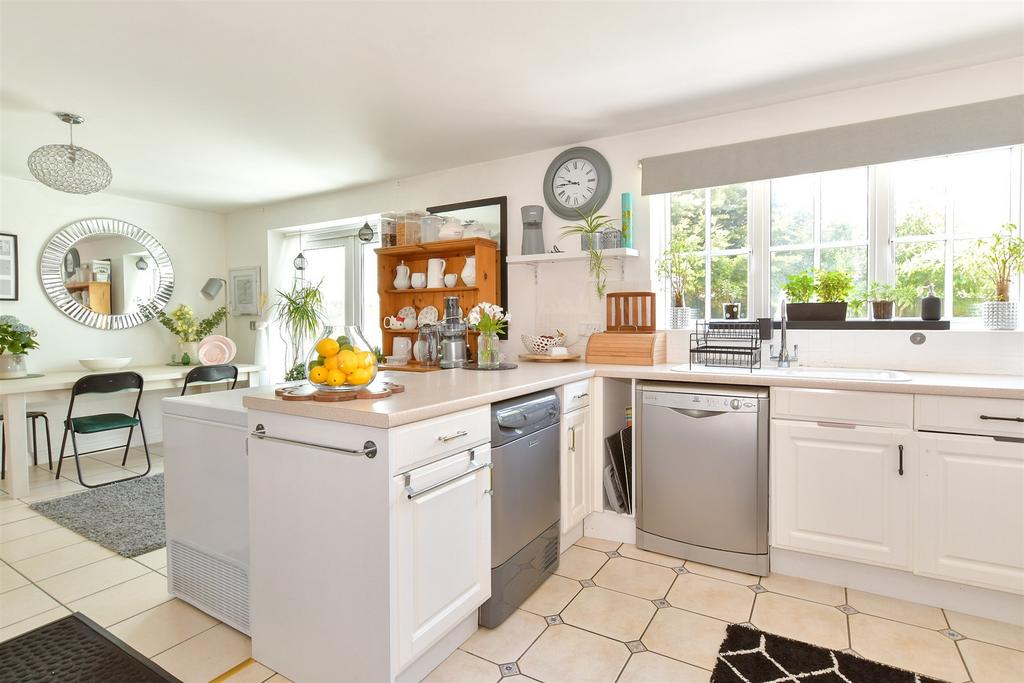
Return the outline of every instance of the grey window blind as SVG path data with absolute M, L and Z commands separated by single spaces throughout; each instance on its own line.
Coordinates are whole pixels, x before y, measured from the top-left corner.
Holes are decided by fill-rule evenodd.
M 646 158 L 642 160 L 642 194 L 647 195 L 774 178 L 1017 144 L 1024 142 L 1024 95 L 1005 98 L 859 123 Z

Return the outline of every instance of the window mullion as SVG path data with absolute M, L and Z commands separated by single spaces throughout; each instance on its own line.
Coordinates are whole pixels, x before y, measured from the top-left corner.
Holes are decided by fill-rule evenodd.
M 704 317 L 707 321 L 711 319 L 712 282 L 711 255 L 712 250 L 711 233 L 711 189 L 704 189 L 705 213 L 705 240 L 704 244 L 705 248 L 705 288 Z

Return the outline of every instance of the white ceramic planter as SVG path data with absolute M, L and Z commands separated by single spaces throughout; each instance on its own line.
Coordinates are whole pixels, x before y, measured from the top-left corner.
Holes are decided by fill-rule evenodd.
M 670 329 L 686 329 L 689 325 L 691 317 L 691 309 L 686 307 L 670 307 Z
M 981 304 L 983 324 L 986 329 L 993 330 L 1015 330 L 1019 322 L 1019 311 L 1017 302 L 1009 301 L 1005 302 L 984 302 Z
M 189 365 L 199 365 L 198 354 L 199 342 L 179 342 L 179 348 L 182 355 L 188 354 L 189 358 Z
M 27 354 L 16 354 L 4 353 L 0 355 L 0 379 L 13 379 L 27 376 Z

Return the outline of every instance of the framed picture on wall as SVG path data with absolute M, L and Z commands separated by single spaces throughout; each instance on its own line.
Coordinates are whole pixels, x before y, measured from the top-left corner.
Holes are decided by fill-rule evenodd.
M 18 239 L 15 234 L 0 233 L 0 301 L 17 301 L 19 297 Z
M 259 315 L 260 285 L 260 267 L 255 267 L 238 268 L 229 270 L 230 298 L 231 302 L 230 313 L 235 316 L 246 315 Z

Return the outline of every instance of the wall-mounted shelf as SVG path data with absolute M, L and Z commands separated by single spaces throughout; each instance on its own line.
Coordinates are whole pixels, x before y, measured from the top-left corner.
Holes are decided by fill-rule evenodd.
M 506 257 L 506 263 L 511 264 L 528 264 L 533 265 L 540 263 L 589 260 L 589 252 L 581 251 L 582 252 L 552 253 L 512 256 Z M 630 258 L 639 256 L 639 250 L 632 248 L 616 248 L 600 250 L 605 258 Z

